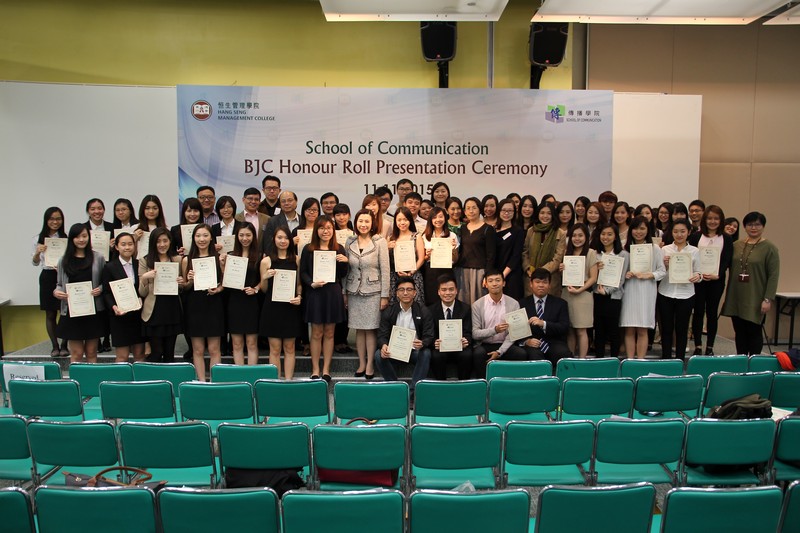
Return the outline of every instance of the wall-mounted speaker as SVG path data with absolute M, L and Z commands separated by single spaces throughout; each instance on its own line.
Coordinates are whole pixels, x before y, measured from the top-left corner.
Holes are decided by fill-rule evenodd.
M 547 67 L 558 66 L 563 60 L 565 53 L 568 35 L 569 23 L 541 23 L 535 22 L 531 24 L 529 40 L 529 59 L 531 63 L 538 66 Z
M 421 39 L 423 55 L 426 61 L 433 62 L 449 61 L 455 58 L 456 50 L 457 33 L 456 22 L 421 22 Z

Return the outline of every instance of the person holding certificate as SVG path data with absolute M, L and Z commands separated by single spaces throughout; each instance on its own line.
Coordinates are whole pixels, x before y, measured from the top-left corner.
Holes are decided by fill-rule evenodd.
M 193 361 L 198 381 L 205 381 L 205 348 L 207 343 L 211 367 L 221 362 L 220 339 L 225 333 L 225 315 L 222 294 L 222 274 L 218 254 L 212 242 L 211 227 L 202 223 L 196 226 L 193 232 L 191 246 L 186 256 L 182 259 L 181 266 L 182 277 L 187 281 L 184 286 L 186 295 L 185 317 L 186 325 L 185 333 L 190 338 Z M 210 268 L 205 268 L 205 262 L 211 263 Z
M 543 202 L 539 207 L 538 216 L 538 222 L 528 229 L 523 246 L 522 257 L 522 266 L 524 274 L 529 277 L 536 268 L 542 267 L 553 273 L 557 272 L 562 261 L 566 247 L 566 231 L 560 230 L 558 221 L 554 221 L 555 204 Z M 550 285 L 552 294 L 560 295 L 562 289 L 560 280 Z M 526 295 L 530 295 L 529 286 L 524 289 Z
M 134 265 L 136 248 L 133 233 L 119 233 L 115 241 L 116 254 L 104 267 L 102 276 L 103 290 L 106 308 L 110 310 L 109 317 L 111 340 L 116 352 L 115 362 L 127 362 L 132 353 L 135 361 L 144 361 L 144 346 L 145 340 L 142 335 L 141 310 L 142 303 L 136 290 L 139 283 L 138 268 Z M 130 283 L 117 283 L 114 290 L 115 282 L 128 281 Z
M 401 206 L 395 211 L 391 234 L 387 239 L 390 258 L 390 298 L 389 305 L 396 303 L 396 282 L 399 277 L 410 277 L 414 280 L 416 291 L 416 302 L 424 305 L 425 301 L 424 288 L 424 280 L 420 269 L 425 261 L 425 256 L 422 250 L 421 236 L 417 231 L 415 218 L 407 207 Z
M 730 267 L 733 254 L 733 239 L 723 231 L 724 212 L 718 205 L 709 205 L 703 213 L 699 223 L 700 231 L 691 234 L 688 239 L 689 244 L 698 247 L 702 279 L 695 287 L 694 311 L 692 321 L 692 328 L 695 344 L 694 356 L 703 354 L 702 344 L 703 318 L 705 317 L 706 344 L 705 355 L 714 355 L 713 349 L 718 327 L 718 312 L 721 299 L 725 289 L 727 272 Z
M 424 255 L 425 260 L 423 267 L 425 301 L 428 306 L 439 302 L 438 289 L 438 276 L 453 272 L 452 265 L 458 261 L 458 236 L 448 228 L 446 211 L 440 207 L 436 206 L 432 208 L 428 223 L 422 235 L 422 239 L 417 239 L 418 255 Z M 444 265 L 440 265 L 438 261 L 444 252 L 448 252 L 445 258 L 450 265 L 449 269 Z
M 646 217 L 641 215 L 635 217 L 630 224 L 629 238 L 625 247 L 630 259 L 630 269 L 625 275 L 625 290 L 622 298 L 620 318 L 620 326 L 625 328 L 625 346 L 627 358 L 644 358 L 648 350 L 649 332 L 655 328 L 655 320 L 657 285 L 666 275 L 661 248 L 652 242 L 653 230 Z
M 452 271 L 439 275 L 437 289 L 439 300 L 427 308 L 433 320 L 434 332 L 434 342 L 431 352 L 431 358 L 430 367 L 434 378 L 438 380 L 447 380 L 447 365 L 449 361 L 455 361 L 457 368 L 457 379 L 462 380 L 469 379 L 472 372 L 473 360 L 472 347 L 472 312 L 468 305 L 457 299 L 458 288 L 456 279 Z
M 563 299 L 551 294 L 551 274 L 547 269 L 537 268 L 531 275 L 530 282 L 531 296 L 524 298 L 520 303 L 521 308 L 526 311 L 531 332 L 531 336 L 520 342 L 526 354 L 526 359 L 533 360 L 547 359 L 553 363 L 554 369 L 559 359 L 573 356 L 566 342 L 570 323 L 569 309 L 567 304 Z
M 261 314 L 259 332 L 261 336 L 269 338 L 269 362 L 277 367 L 279 376 L 281 372 L 281 350 L 284 355 L 284 375 L 287 380 L 293 379 L 295 366 L 295 342 L 300 333 L 302 324 L 301 311 L 300 279 L 297 275 L 297 260 L 291 240 L 291 232 L 287 226 L 277 226 L 271 234 L 273 241 L 269 246 L 269 254 L 260 262 L 261 289 L 266 293 Z
M 496 246 L 495 231 L 493 227 L 483 221 L 481 217 L 481 202 L 475 196 L 465 199 L 464 206 L 464 213 L 467 221 L 462 224 L 458 233 L 461 241 L 458 264 L 455 273 L 458 280 L 459 292 L 459 299 L 470 305 L 487 293 L 483 283 L 484 275 L 486 270 L 495 268 Z
M 185 244 L 181 226 L 195 225 L 201 222 L 202 206 L 197 198 L 192 197 L 184 200 L 181 208 L 180 223 L 171 227 L 172 238 L 176 253 L 182 257 L 188 254 L 191 242 L 189 238 Z
M 377 343 L 380 348 L 374 354 L 374 361 L 385 381 L 397 381 L 395 365 L 406 364 L 414 366 L 410 385 L 411 401 L 413 405 L 415 387 L 418 381 L 427 377 L 430 364 L 431 353 L 430 349 L 434 342 L 434 329 L 433 320 L 429 310 L 416 301 L 416 283 L 412 278 L 403 276 L 397 279 L 396 302 L 381 312 Z M 393 334 L 394 328 L 399 328 L 404 332 L 414 332 L 413 336 Z M 410 352 L 408 359 L 402 356 Z
M 292 231 L 292 238 L 296 253 L 300 254 L 305 244 L 301 241 L 301 237 L 299 231 L 313 232 L 314 225 L 320 214 L 321 209 L 319 201 L 315 198 L 307 198 L 303 202 L 299 217 L 299 226 Z
M 597 280 L 598 272 L 596 251 L 589 247 L 589 231 L 585 224 L 577 223 L 571 227 L 567 234 L 567 246 L 563 262 L 560 266 L 564 283 L 566 283 L 566 292 L 561 293 L 568 305 L 570 324 L 568 339 L 569 350 L 579 357 L 586 357 L 589 348 L 588 329 L 593 327 L 594 320 L 592 288 Z
M 345 319 L 344 304 L 340 280 L 346 275 L 348 260 L 343 246 L 339 245 L 336 240 L 334 220 L 330 217 L 322 214 L 316 221 L 311 242 L 303 248 L 300 263 L 300 273 L 306 304 L 304 315 L 305 322 L 311 325 L 310 349 L 312 364 L 312 379 L 320 379 L 320 354 L 323 358 L 322 378 L 330 382 L 330 369 L 333 353 L 335 324 Z
M 332 212 L 336 227 L 337 242 L 346 243 L 348 237 L 354 235 L 354 228 L 351 219 L 351 212 L 349 206 L 343 203 L 337 203 L 333 208 Z M 342 321 L 336 325 L 334 334 L 335 352 L 345 354 L 350 353 L 353 351 L 348 344 L 349 327 L 346 321 Z M 387 208 L 391 201 L 390 197 L 386 203 Z
M 493 268 L 486 270 L 483 281 L 488 292 L 486 296 L 480 298 L 471 306 L 472 318 L 472 337 L 477 344 L 473 347 L 473 365 L 475 377 L 479 379 L 486 379 L 486 366 L 489 361 L 501 358 L 508 360 L 527 360 L 527 355 L 521 347 L 515 345 L 508 337 L 509 324 L 506 322 L 505 315 L 520 309 L 519 302 L 502 292 L 505 282 L 501 272 Z
M 605 357 L 605 344 L 610 344 L 610 357 L 618 357 L 620 350 L 619 321 L 621 310 L 621 300 L 623 293 L 624 274 L 628 269 L 628 253 L 623 250 L 619 236 L 618 228 L 616 224 L 609 222 L 598 227 L 594 235 L 592 247 L 600 255 L 598 265 L 598 277 L 594 292 L 594 342 L 596 357 Z
M 180 257 L 176 255 L 171 232 L 165 227 L 156 227 L 150 234 L 149 250 L 147 255 L 139 260 L 138 268 L 139 280 L 138 291 L 143 300 L 141 315 L 143 323 L 143 332 L 150 344 L 151 350 L 147 362 L 173 362 L 177 335 L 181 333 L 183 320 L 181 303 L 178 288 L 184 285 L 184 279 L 180 274 Z M 164 280 L 167 286 L 173 290 L 161 291 Z M 157 279 L 165 274 L 173 279 Z
M 103 255 L 92 250 L 89 231 L 86 224 L 74 224 L 70 229 L 67 236 L 68 241 L 64 256 L 59 260 L 57 268 L 57 283 L 52 295 L 61 301 L 61 317 L 57 329 L 57 336 L 67 340 L 70 354 L 70 362 L 80 362 L 85 357 L 87 362 L 94 363 L 97 359 L 98 343 L 100 338 L 107 333 L 105 318 L 99 314 L 105 310 L 102 294 L 101 276 L 105 262 Z M 91 283 L 91 292 L 73 291 L 71 286 L 86 282 Z
M 521 257 L 525 232 L 516 225 L 516 209 L 513 199 L 505 198 L 498 204 L 498 220 L 495 227 L 496 251 L 495 267 L 504 275 L 505 281 L 504 293 L 519 301 L 524 295 L 522 267 Z
M 61 305 L 58 299 L 54 296 L 53 292 L 57 284 L 57 270 L 56 270 L 58 250 L 62 251 L 66 248 L 67 236 L 64 230 L 64 216 L 62 210 L 57 207 L 50 207 L 45 210 L 42 228 L 34 241 L 32 259 L 33 265 L 40 267 L 39 284 L 39 294 L 40 310 L 45 311 L 45 323 L 48 336 L 52 346 L 51 357 L 68 356 L 67 341 L 63 340 L 60 347 L 56 336 L 57 320 L 57 315 Z
M 223 267 L 224 275 L 234 274 L 234 261 L 246 260 L 245 267 L 239 277 L 243 274 L 243 284 L 241 289 L 231 288 L 226 292 L 227 299 L 226 306 L 227 329 L 231 336 L 232 351 L 234 363 L 238 365 L 244 365 L 244 350 L 246 345 L 247 353 L 247 364 L 254 365 L 258 363 L 258 343 L 260 303 L 257 298 L 260 288 L 260 252 L 256 237 L 255 227 L 249 222 L 239 222 L 236 228 L 236 240 L 233 251 L 221 260 Z
M 230 196 L 225 195 L 220 197 L 216 203 L 215 209 L 220 221 L 211 226 L 216 249 L 221 254 L 229 253 L 232 249 L 230 246 L 226 248 L 223 243 L 223 239 L 232 239 L 235 247 L 235 229 L 237 222 L 234 217 L 237 209 L 237 205 L 234 199 Z
M 94 250 L 100 253 L 104 256 L 104 260 L 108 261 L 115 252 L 112 248 L 114 244 L 113 233 L 113 224 L 104 220 L 105 209 L 104 202 L 98 198 L 92 198 L 86 202 L 86 212 L 89 218 L 86 225 L 90 233 L 90 240 L 93 244 Z M 99 351 L 104 352 L 110 351 L 110 343 L 107 333 L 100 344 Z M 109 330 L 108 315 L 104 312 L 97 312 L 105 322 L 105 331 Z
M 138 244 L 145 232 L 151 232 L 157 228 L 161 227 L 168 228 L 163 211 L 162 203 L 157 195 L 146 195 L 141 201 L 138 213 L 138 217 L 139 223 L 133 232 Z
M 673 331 L 675 335 L 675 358 L 685 359 L 690 316 L 694 306 L 695 284 L 701 280 L 698 249 L 687 242 L 691 229 L 691 224 L 686 218 L 679 218 L 671 223 L 671 243 L 666 245 L 662 249 L 667 276 L 659 283 L 657 304 L 661 322 L 662 358 L 673 358 L 672 349 Z

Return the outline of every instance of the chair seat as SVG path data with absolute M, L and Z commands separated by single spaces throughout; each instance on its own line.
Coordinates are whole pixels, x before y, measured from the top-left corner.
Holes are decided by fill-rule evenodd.
M 800 467 L 775 459 L 774 461 L 775 475 L 775 481 L 787 481 L 800 480 Z
M 0 479 L 9 480 L 30 480 L 32 463 L 30 457 L 26 458 L 20 459 L 8 459 L 0 460 Z
M 506 414 L 496 413 L 489 411 L 489 421 L 498 424 L 504 428 L 508 422 L 515 421 L 529 421 L 546 422 L 550 420 L 545 413 Z
M 709 474 L 701 467 L 690 467 L 686 466 L 686 481 L 688 485 L 693 486 L 718 485 L 757 485 L 760 481 L 758 477 L 749 470 L 743 470 L 729 473 Z
M 595 469 L 597 473 L 597 483 L 604 484 L 629 483 L 644 481 L 658 484 L 663 483 L 671 485 L 674 481 L 673 477 L 660 465 L 650 464 L 634 464 L 628 465 L 612 463 L 606 463 L 597 461 L 595 465 Z M 677 462 L 666 464 L 671 473 L 677 471 Z
M 578 414 L 562 413 L 561 420 L 565 421 L 588 420 L 597 423 L 604 419 L 612 418 L 613 414 Z M 627 417 L 628 413 L 627 412 L 616 415 L 619 416 Z
M 44 481 L 44 484 L 54 486 L 64 486 L 65 484 L 66 477 L 62 472 L 69 472 L 73 474 L 82 474 L 90 477 L 95 475 L 107 467 L 89 466 L 61 466 L 59 470 L 54 473 Z M 49 472 L 54 467 L 42 465 L 37 466 L 39 472 L 44 473 Z M 117 463 L 116 465 L 110 465 L 111 466 L 119 466 Z M 112 479 L 114 477 L 108 476 Z
M 478 423 L 480 422 L 477 416 L 473 415 L 469 415 L 467 416 L 454 416 L 450 417 L 442 416 L 416 416 L 415 423 L 449 424 L 449 425 L 472 424 Z
M 401 490 L 399 479 L 392 487 L 377 487 L 373 485 L 364 485 L 347 483 L 333 482 L 320 482 L 320 490 L 333 492 L 367 490 L 373 490 L 377 488 L 381 488 Z
M 300 422 L 306 424 L 311 429 L 317 425 L 330 423 L 326 415 L 322 415 L 320 416 L 298 417 L 284 417 L 272 416 L 266 419 L 266 424 L 278 424 L 290 422 Z
M 586 479 L 580 469 L 575 465 L 532 466 L 524 465 L 518 465 L 506 463 L 505 470 L 508 477 L 507 484 L 510 486 L 543 486 L 552 484 L 567 485 L 581 485 L 586 483 Z M 584 467 L 587 471 L 590 465 L 586 463 Z
M 211 485 L 211 479 L 212 471 L 211 467 L 197 467 L 193 468 L 149 468 L 145 469 L 152 475 L 152 481 L 167 481 L 169 486 L 207 487 Z M 218 484 L 218 480 L 214 480 L 214 485 Z
M 477 489 L 492 489 L 496 487 L 494 474 L 492 468 L 456 469 L 449 470 L 439 469 L 431 469 L 419 467 L 414 467 L 413 473 L 416 478 L 415 488 L 420 489 L 428 489 L 451 490 L 468 480 Z
M 638 420 L 655 420 L 671 418 L 681 418 L 686 419 L 686 417 L 693 418 L 697 415 L 697 410 L 682 411 L 687 416 L 685 416 L 678 411 L 668 411 L 652 416 L 647 415 L 634 409 L 632 418 Z

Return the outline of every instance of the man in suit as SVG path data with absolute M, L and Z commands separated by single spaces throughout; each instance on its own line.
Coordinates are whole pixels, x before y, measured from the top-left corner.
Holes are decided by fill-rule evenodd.
M 271 175 L 267 175 L 262 180 L 262 189 L 264 196 L 264 200 L 259 204 L 258 211 L 272 217 L 280 213 L 281 209 L 279 203 L 279 196 L 281 192 L 281 182 L 279 178 Z
M 264 235 L 267 224 L 270 220 L 270 216 L 262 213 L 258 211 L 261 195 L 260 191 L 253 187 L 245 189 L 243 196 L 244 210 L 233 217 L 237 222 L 250 222 L 255 227 L 257 235 L 256 236 L 260 243 Z
M 286 226 L 291 231 L 298 227 L 300 222 L 297 210 L 297 197 L 295 193 L 291 191 L 283 191 L 280 195 L 279 199 L 280 207 L 280 212 L 271 218 L 265 230 L 263 239 L 261 241 L 261 250 L 264 255 L 269 255 L 272 251 L 273 246 L 272 242 L 275 230 L 281 226 Z
M 397 376 L 394 364 L 414 365 L 412 379 L 410 387 L 412 399 L 416 383 L 427 376 L 430 364 L 431 353 L 430 349 L 434 342 L 434 329 L 433 320 L 428 309 L 414 301 L 416 291 L 413 277 L 398 277 L 396 288 L 396 303 L 388 307 L 381 312 L 381 317 L 377 340 L 377 344 L 380 348 L 374 353 L 375 365 L 386 381 L 397 381 Z M 397 326 L 415 330 L 416 332 L 409 361 L 406 363 L 396 360 L 392 362 L 389 344 L 393 326 Z
M 456 299 L 458 289 L 455 277 L 450 272 L 439 276 L 437 280 L 440 301 L 428 307 L 433 320 L 434 334 L 434 344 L 431 353 L 431 368 L 434 378 L 438 380 L 447 380 L 446 369 L 448 361 L 456 361 L 457 367 L 457 376 L 459 380 L 469 379 L 472 371 L 472 313 L 468 304 Z M 461 320 L 461 351 L 441 351 L 440 320 Z
M 526 309 L 531 327 L 532 336 L 520 342 L 530 360 L 546 359 L 551 361 L 554 366 L 560 358 L 573 356 L 566 343 L 566 337 L 570 323 L 569 319 L 568 306 L 565 300 L 549 294 L 550 286 L 550 272 L 543 268 L 538 268 L 533 271 L 530 280 L 532 295 L 525 298 L 520 302 L 521 306 Z
M 524 350 L 508 339 L 508 324 L 505 319 L 505 315 L 519 309 L 519 303 L 511 297 L 503 293 L 505 282 L 503 275 L 499 270 L 493 268 L 485 270 L 483 284 L 489 293 L 477 300 L 472 306 L 472 331 L 473 339 L 478 343 L 473 349 L 473 364 L 476 378 L 486 378 L 486 366 L 489 361 L 501 358 L 505 360 L 526 360 L 527 356 Z

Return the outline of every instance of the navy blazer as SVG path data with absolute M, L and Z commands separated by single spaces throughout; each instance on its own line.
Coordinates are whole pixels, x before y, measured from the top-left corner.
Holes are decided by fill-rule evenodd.
M 555 340 L 566 342 L 566 337 L 570 322 L 567 302 L 561 298 L 551 295 L 547 295 L 544 306 L 542 319 L 546 322 L 546 332 L 537 326 L 531 326 L 532 338 L 548 340 Z M 535 300 L 535 296 L 531 295 L 520 300 L 520 307 L 525 308 L 529 317 L 537 316 Z

